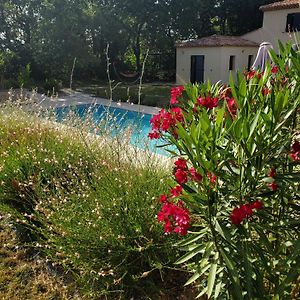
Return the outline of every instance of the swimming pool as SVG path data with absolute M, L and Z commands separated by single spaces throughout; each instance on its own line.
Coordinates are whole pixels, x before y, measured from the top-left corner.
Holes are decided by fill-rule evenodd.
M 142 149 L 147 149 L 153 152 L 164 155 L 168 155 L 168 152 L 161 148 L 156 148 L 164 143 L 162 140 L 151 140 L 148 138 L 148 134 L 151 130 L 150 121 L 152 115 L 114 107 L 110 107 L 99 104 L 84 104 L 80 105 L 77 105 L 73 107 L 60 107 L 56 109 L 57 117 L 59 121 L 65 120 L 71 111 L 82 119 L 90 118 L 93 122 L 96 125 L 109 127 L 111 137 L 127 129 L 130 129 L 130 141 L 132 145 Z

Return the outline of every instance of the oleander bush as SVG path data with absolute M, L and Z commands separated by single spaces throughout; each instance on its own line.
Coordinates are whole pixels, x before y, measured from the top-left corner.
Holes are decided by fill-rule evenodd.
M 169 144 L 175 145 L 177 150 L 170 152 L 178 158 L 174 166 L 173 174 L 177 185 L 168 192 L 160 195 L 161 209 L 157 217 L 167 234 L 176 233 L 187 237 L 176 245 L 185 253 L 176 263 L 185 265 L 194 273 L 186 284 L 197 283 L 199 288 L 199 297 L 204 296 L 209 299 L 300 299 L 300 191 L 299 187 L 300 171 L 299 165 L 300 159 L 299 111 L 300 105 L 300 53 L 293 50 L 291 46 L 279 44 L 280 52 L 278 56 L 272 51 L 272 62 L 264 71 L 252 70 L 244 74 L 238 74 L 236 79 L 231 78 L 229 86 L 207 83 L 176 88 L 172 90 L 171 106 L 170 110 L 161 110 L 159 114 L 151 119 L 152 131 L 149 135 L 151 139 L 162 138 Z
M 126 135 L 123 131 L 112 140 L 103 134 L 97 138 L 90 134 L 89 124 L 80 124 L 80 120 L 70 119 L 63 124 L 59 124 L 45 117 L 51 114 L 45 112 L 39 113 L 43 118 L 27 111 L 24 107 L 5 103 L 0 109 L 0 214 L 10 215 L 13 227 L 21 243 L 21 247 L 30 250 L 31 257 L 44 261 L 49 266 L 52 273 L 65 276 L 75 282 L 82 299 L 150 299 L 158 299 L 158 295 L 177 293 L 178 289 L 174 290 L 174 283 L 183 283 L 186 279 L 183 272 L 175 270 L 173 263 L 178 257 L 172 246 L 176 239 L 166 238 L 156 220 L 155 214 L 158 204 L 155 200 L 158 194 L 164 192 L 166 186 L 170 181 L 167 176 L 168 164 L 161 163 L 156 156 L 136 149 L 125 143 Z M 65 126 L 72 123 L 73 127 Z

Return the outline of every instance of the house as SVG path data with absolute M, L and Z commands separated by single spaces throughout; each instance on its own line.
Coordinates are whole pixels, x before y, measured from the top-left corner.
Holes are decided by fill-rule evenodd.
M 293 36 L 290 32 L 300 31 L 300 19 L 299 0 L 286 0 L 259 7 L 264 12 L 263 27 L 238 37 L 236 36 L 225 36 L 215 35 L 208 37 L 201 38 L 197 40 L 184 41 L 176 44 L 176 80 L 177 84 L 184 84 L 188 82 L 194 83 L 209 80 L 214 83 L 218 81 L 227 82 L 230 73 L 236 73 L 237 70 L 243 71 L 249 69 L 252 65 L 256 56 L 259 46 L 263 42 L 270 42 L 276 51 L 277 40 L 284 42 L 293 41 Z
M 300 17 L 299 0 L 286 0 L 259 7 L 261 8 L 259 9 L 264 12 L 263 25 L 262 27 L 258 29 L 243 35 L 242 37 L 248 40 L 253 41 L 259 43 L 266 41 L 270 42 L 273 46 L 276 51 L 277 47 L 278 41 L 279 40 L 283 42 L 293 41 L 293 36 L 292 32 L 299 31 L 300 29 Z

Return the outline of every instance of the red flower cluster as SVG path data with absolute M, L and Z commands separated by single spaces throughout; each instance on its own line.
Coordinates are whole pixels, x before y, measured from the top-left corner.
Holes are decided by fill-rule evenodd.
M 184 203 L 180 200 L 177 204 L 166 202 L 164 203 L 160 212 L 158 213 L 157 218 L 160 223 L 164 221 L 164 230 L 166 234 L 169 234 L 173 232 L 178 234 L 181 235 L 186 235 L 187 231 L 190 226 L 190 215 L 188 210 L 184 207 Z
M 174 133 L 175 131 L 176 122 L 183 122 L 184 118 L 183 117 L 182 110 L 178 107 L 174 107 L 176 108 L 172 108 L 169 112 L 163 109 L 156 115 L 151 118 L 150 122 L 152 129 L 152 131 L 147 136 L 151 139 L 157 139 L 161 137 L 161 132 L 166 132 L 170 130 Z
M 195 168 L 191 167 L 193 168 L 190 168 L 189 173 L 190 171 L 190 176 L 191 180 L 196 181 L 194 182 L 199 182 L 203 179 L 202 178 L 201 174 L 198 173 Z
M 208 97 L 200 97 L 197 99 L 197 103 L 202 106 L 206 107 L 208 109 L 212 109 L 218 106 L 219 98 L 214 98 L 210 96 L 206 96 Z
M 291 151 L 290 156 L 293 161 L 297 161 L 299 160 L 300 150 L 300 143 L 299 141 L 295 141 L 293 145 L 291 147 Z
M 245 75 L 246 79 L 249 80 L 255 77 L 256 76 L 259 80 L 264 74 L 264 72 L 258 73 L 258 72 L 254 70 L 251 70 L 245 73 Z
M 274 74 L 276 74 L 278 71 L 279 70 L 277 66 L 273 66 L 271 69 L 271 73 Z
M 253 210 L 259 210 L 263 208 L 263 204 L 262 201 L 258 200 L 253 203 L 252 204 L 248 203 L 244 205 L 241 205 L 233 210 L 230 217 L 232 222 L 234 225 L 238 225 L 242 223 L 245 219 L 253 215 Z
M 188 169 L 187 163 L 184 159 L 180 158 L 174 163 L 175 165 L 174 173 L 176 181 L 181 185 L 187 182 L 189 176 L 192 181 L 200 182 L 202 179 L 202 178 L 201 174 L 198 173 L 195 168 L 191 167 L 193 168 Z
M 226 98 L 227 106 L 228 110 L 232 116 L 236 116 L 237 110 L 237 106 L 236 102 L 234 98 Z
M 169 233 L 173 232 L 182 235 L 186 235 L 188 229 L 190 225 L 190 219 L 189 212 L 184 206 L 183 201 L 179 201 L 176 205 L 172 201 L 173 199 L 182 195 L 183 189 L 181 185 L 187 182 L 189 178 L 194 181 L 199 182 L 202 180 L 202 176 L 197 172 L 195 168 L 188 168 L 187 161 L 182 158 L 178 158 L 175 162 L 174 175 L 176 180 L 179 184 L 171 189 L 169 196 L 165 194 L 161 195 L 159 200 L 163 205 L 161 210 L 158 214 L 158 222 L 165 222 L 164 229 L 165 233 Z
M 207 177 L 213 185 L 215 185 L 217 180 L 217 176 L 215 174 L 208 172 L 207 175 Z
M 263 97 L 264 96 L 266 96 L 272 93 L 272 90 L 268 89 L 267 87 L 263 87 L 262 90 Z
M 176 180 L 179 184 L 183 184 L 187 182 L 188 180 L 188 175 L 187 171 L 186 171 L 182 169 L 177 169 L 175 172 L 175 176 Z
M 182 86 L 178 86 L 180 87 L 175 87 L 171 89 L 171 97 L 170 104 L 173 105 L 177 104 L 179 103 L 178 98 L 182 96 L 184 89 L 184 87 Z
M 172 197 L 177 197 L 181 195 L 182 195 L 183 190 L 182 186 L 179 185 L 171 189 L 170 194 L 171 192 Z

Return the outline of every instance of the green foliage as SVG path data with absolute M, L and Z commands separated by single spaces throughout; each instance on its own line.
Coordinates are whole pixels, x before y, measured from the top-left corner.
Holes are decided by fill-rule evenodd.
M 141 104 L 143 105 L 161 107 L 166 107 L 168 104 L 168 99 L 170 94 L 171 86 L 169 85 L 164 85 L 144 84 L 142 88 Z M 138 97 L 139 85 L 121 84 L 114 89 L 113 94 L 114 101 L 118 101 L 134 103 L 138 103 Z M 98 97 L 107 98 L 109 89 L 105 84 L 102 86 L 100 88 L 98 83 L 97 85 L 88 87 L 89 88 L 83 88 L 84 92 L 92 94 Z
M 37 80 L 44 80 L 48 78 L 54 78 L 67 83 L 72 67 L 73 59 L 77 57 L 76 69 L 74 79 L 79 80 L 105 76 L 106 64 L 105 50 L 108 42 L 110 46 L 110 61 L 115 62 L 120 71 L 140 71 L 142 59 L 148 48 L 150 51 L 149 62 L 146 70 L 145 77 L 151 79 L 174 80 L 175 62 L 174 45 L 176 41 L 207 36 L 215 33 L 220 34 L 241 34 L 259 27 L 261 23 L 262 13 L 258 10 L 259 6 L 271 2 L 267 0 L 244 1 L 236 0 L 188 0 L 184 1 L 174 0 L 157 1 L 153 0 L 108 0 L 90 1 L 76 0 L 72 1 L 62 0 L 20 0 L 16 1 L 2 0 L 0 4 L 1 17 L 0 22 L 0 34 L 1 38 L 0 51 L 9 51 L 15 54 L 15 58 L 9 68 L 7 75 L 16 79 L 21 66 L 25 66 L 30 62 L 32 70 L 32 77 Z M 165 74 L 156 75 L 163 70 Z
M 25 245 L 38 251 L 42 257 L 46 257 L 58 272 L 61 268 L 75 280 L 82 295 L 90 299 L 98 299 L 102 296 L 112 299 L 147 298 L 147 294 L 152 295 L 165 288 L 162 279 L 168 282 L 167 277 L 175 278 L 180 274 L 165 268 L 175 261 L 176 253 L 170 246 L 174 241 L 166 239 L 156 221 L 155 215 L 156 205 L 154 200 L 159 192 L 163 192 L 167 180 L 164 169 L 153 156 L 142 156 L 124 143 L 124 132 L 112 142 L 104 136 L 97 139 L 91 139 L 89 133 L 90 127 L 77 126 L 77 129 L 67 127 L 41 120 L 34 116 L 29 116 L 21 110 L 14 107 L 3 107 L 0 113 L 0 200 L 1 210 L 9 211 L 16 222 L 17 232 Z M 74 119 L 70 119 L 71 125 L 80 124 Z
M 20 69 L 18 77 L 18 82 L 20 87 L 28 88 L 32 88 L 33 86 L 33 82 L 31 78 L 31 69 L 30 64 L 28 64 L 24 67 Z
M 185 87 L 186 97 L 179 104 L 184 116 L 183 123 L 177 122 L 176 134 L 165 135 L 166 139 L 177 147 L 179 155 L 187 160 L 203 177 L 201 182 L 190 182 L 182 185 L 185 191 L 181 199 L 185 201 L 193 213 L 194 225 L 189 237 L 176 245 L 186 253 L 176 263 L 186 264 L 194 273 L 188 284 L 196 281 L 199 285 L 200 296 L 204 295 L 213 299 L 296 299 L 299 292 L 300 255 L 300 204 L 299 183 L 300 175 L 299 160 L 292 158 L 292 146 L 299 137 L 299 128 L 297 124 L 297 116 L 300 106 L 300 53 L 292 50 L 290 45 L 279 44 L 280 54 L 271 53 L 276 68 L 267 67 L 263 73 L 252 71 L 245 75 L 238 74 L 235 82 L 232 77 L 229 87 L 205 84 L 199 86 L 191 85 Z M 257 209 L 253 208 L 237 222 L 233 216 L 257 201 L 264 206 Z M 203 99 L 211 102 L 214 97 L 219 101 L 214 107 L 205 106 Z M 216 181 L 211 180 L 212 174 L 216 175 Z

